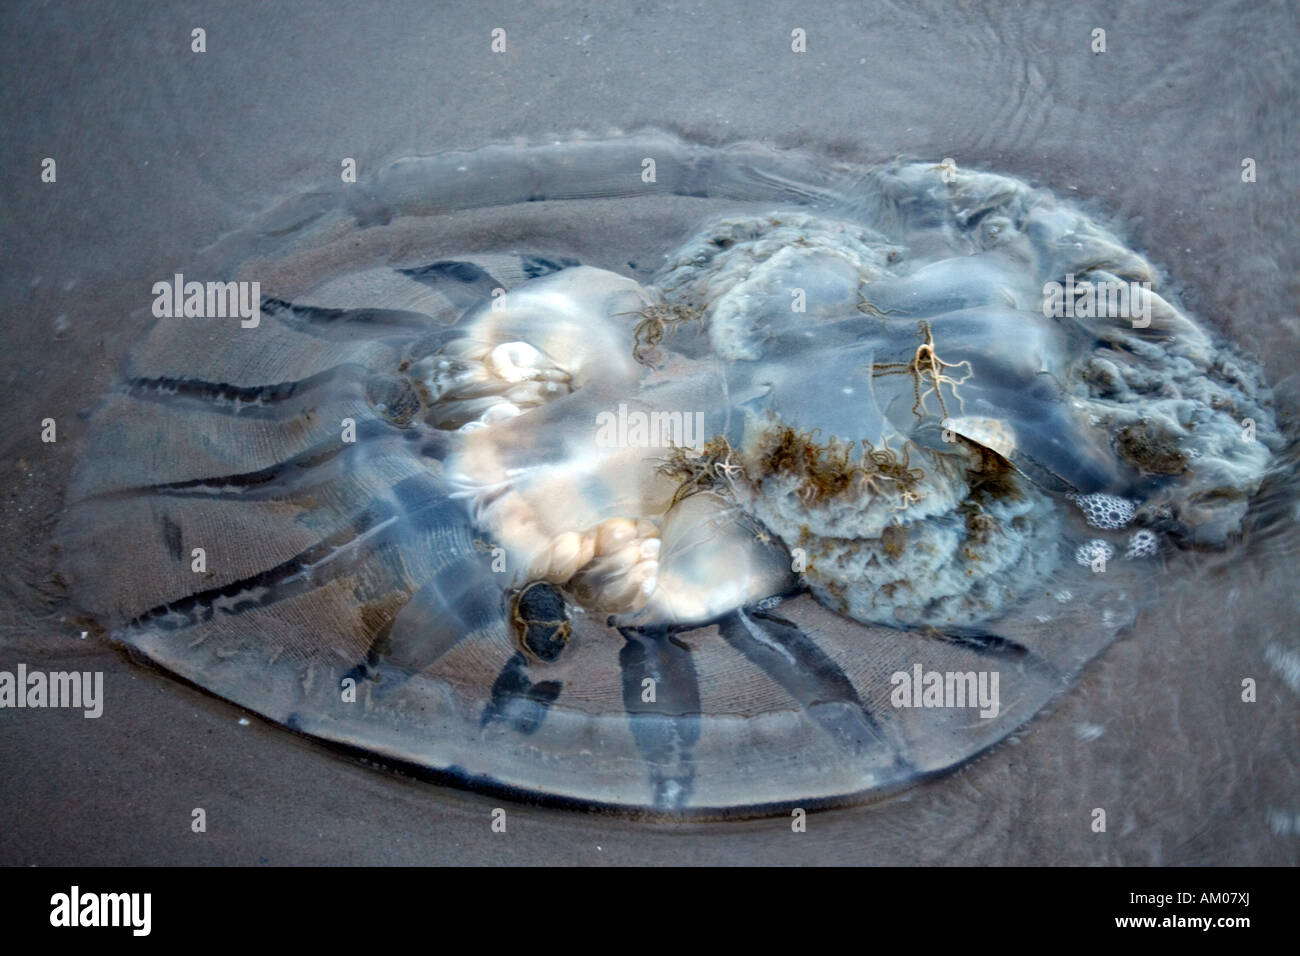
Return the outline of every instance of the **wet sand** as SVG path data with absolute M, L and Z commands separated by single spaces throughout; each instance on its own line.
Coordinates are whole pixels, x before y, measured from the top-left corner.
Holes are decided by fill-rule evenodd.
M 1295 110 L 1299 30 L 1294 7 L 1044 4 L 1003 11 L 976 4 L 824 4 L 812 12 L 742 4 L 612 8 L 557 2 L 538 14 L 495 3 L 433 14 L 425 4 L 387 5 L 379 15 L 343 6 L 214 9 L 174 3 L 91 12 L 72 5 L 6 7 L 3 18 L 4 271 L 0 363 L 10 417 L 0 443 L 3 537 L 0 556 L 0 668 L 103 670 L 106 713 L 95 721 L 70 711 L 7 710 L 0 715 L 0 863 L 846 863 L 1295 864 L 1300 857 L 1297 688 L 1284 663 L 1300 652 L 1292 583 L 1297 541 L 1290 529 L 1232 556 L 1191 555 L 1197 581 L 1142 618 L 1047 714 L 966 769 L 872 806 L 817 813 L 797 836 L 783 819 L 674 827 L 509 804 L 507 834 L 489 831 L 491 799 L 385 775 L 264 722 L 141 665 L 81 632 L 49 542 L 90 406 L 118 372 L 125 350 L 149 324 L 150 284 L 192 263 L 197 251 L 282 199 L 310 188 L 337 189 L 340 158 L 356 157 L 363 177 L 403 155 L 656 125 L 708 143 L 750 138 L 865 163 L 904 154 L 1002 171 L 1086 200 L 1121 225 L 1129 242 L 1176 276 L 1185 306 L 1258 354 L 1278 388 L 1284 425 L 1294 422 L 1298 346 Z M 190 29 L 207 29 L 207 53 L 190 53 Z M 58 182 L 39 182 L 44 156 L 57 158 Z M 507 29 L 507 53 L 489 52 L 492 28 Z M 58 420 L 58 443 L 39 441 L 43 418 Z M 789 52 L 794 27 L 808 31 L 808 53 Z M 1089 51 L 1093 27 L 1107 29 L 1107 53 Z M 1258 702 L 1240 702 L 1242 678 L 1257 679 Z M 1241 183 L 1242 157 L 1256 159 L 1258 182 Z M 207 810 L 207 833 L 189 831 L 193 808 Z M 1107 809 L 1107 833 L 1090 832 L 1095 807 Z

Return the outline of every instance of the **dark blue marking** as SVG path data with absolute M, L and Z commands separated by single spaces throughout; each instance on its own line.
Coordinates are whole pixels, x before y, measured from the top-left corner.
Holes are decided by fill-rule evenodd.
M 1055 666 L 1025 646 L 1011 639 L 974 629 L 959 629 L 946 632 L 930 631 L 929 637 L 959 646 L 984 656 L 992 657 L 1019 665 L 1054 679 L 1060 676 Z
M 740 610 L 719 622 L 719 631 L 724 640 L 760 668 L 789 693 L 838 745 L 855 756 L 887 756 L 895 765 L 903 762 L 897 747 L 862 702 L 851 681 L 826 653 L 794 623 L 769 612 Z
M 538 256 L 526 256 L 521 258 L 521 263 L 524 273 L 530 280 L 568 268 L 579 266 L 580 262 L 575 259 L 564 257 L 555 260 L 551 260 Z
M 421 281 L 432 282 L 444 279 L 451 279 L 463 284 L 475 284 L 491 281 L 491 276 L 483 269 L 474 263 L 462 261 L 443 261 L 420 267 L 397 270 L 403 274 Z
M 402 274 L 439 291 L 450 301 L 455 308 L 463 312 L 491 298 L 494 289 L 505 286 L 479 266 L 471 262 L 457 261 L 442 261 L 421 267 L 397 270 Z
M 357 325 L 366 326 L 368 332 L 379 325 L 405 329 L 425 329 L 435 322 L 429 315 L 415 311 L 374 308 L 341 309 L 298 305 L 285 300 L 271 297 L 263 297 L 261 307 L 262 313 L 280 318 L 289 318 L 308 325 Z
M 626 643 L 619 655 L 625 707 L 629 715 L 632 735 L 649 767 L 654 806 L 669 811 L 687 804 L 693 789 L 695 769 L 691 751 L 699 739 L 701 705 L 697 677 L 689 648 L 680 642 L 670 640 L 666 629 L 642 630 L 619 627 Z M 643 700 L 645 678 L 654 679 L 655 700 Z
M 369 372 L 361 365 L 342 364 L 303 379 L 256 386 L 238 386 L 223 382 L 165 377 L 131 377 L 125 383 L 128 394 L 140 400 L 167 404 L 172 407 L 201 407 L 204 412 L 235 417 L 281 421 L 293 416 L 295 407 L 306 406 L 313 398 L 311 393 L 318 389 L 329 389 L 346 394 L 347 390 L 359 391 Z
M 232 607 L 222 607 L 222 614 L 233 615 L 258 607 L 265 607 L 312 590 L 350 570 L 362 557 L 360 548 L 353 554 L 346 552 L 322 570 L 318 570 L 310 577 L 298 575 L 306 568 L 333 554 L 369 529 L 378 525 L 392 515 L 391 506 L 372 502 L 371 506 L 351 519 L 347 527 L 283 562 L 259 573 L 219 587 L 210 588 L 173 602 L 156 606 L 133 619 L 128 626 L 135 627 L 149 623 L 164 629 L 173 630 L 212 620 L 216 612 L 215 601 L 232 598 L 244 591 L 251 592 Z
M 347 456 L 369 439 L 377 439 L 393 432 L 393 427 L 381 421 L 364 420 L 357 425 L 357 443 L 341 443 L 336 439 L 331 439 L 283 462 L 254 471 L 192 479 L 146 486 L 147 490 L 160 495 L 182 497 L 201 497 L 218 500 L 290 500 L 300 488 L 298 484 L 301 474 L 326 464 L 338 457 Z M 110 491 L 105 497 L 123 493 Z M 238 490 L 222 490 L 227 487 Z
M 182 531 L 180 527 L 170 519 L 169 515 L 162 515 L 162 531 L 163 539 L 169 553 L 173 559 L 179 561 L 183 559 Z
M 492 687 L 490 702 L 485 706 L 480 725 L 485 727 L 494 721 L 504 721 L 515 730 L 526 735 L 536 732 L 544 721 L 550 706 L 558 697 L 562 689 L 561 681 L 549 680 L 534 684 L 526 674 L 527 658 L 522 652 L 516 652 L 502 669 Z
M 360 663 L 345 671 L 340 679 L 340 684 L 344 680 L 351 679 L 359 686 L 368 681 L 374 676 L 373 665 L 377 659 L 377 654 L 374 654 L 373 649 L 366 662 Z M 380 636 L 386 635 L 387 629 L 386 627 Z
M 259 386 L 236 386 L 232 384 L 193 379 L 181 379 L 169 377 L 133 377 L 125 383 L 133 396 L 147 398 L 153 393 L 165 393 L 210 401 L 251 403 L 258 402 L 264 404 L 283 402 L 304 389 L 313 387 L 333 379 L 335 370 L 330 370 L 305 379 Z

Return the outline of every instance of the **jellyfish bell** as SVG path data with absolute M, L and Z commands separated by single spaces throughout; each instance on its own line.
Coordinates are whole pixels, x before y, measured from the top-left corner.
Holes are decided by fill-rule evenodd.
M 195 684 L 301 732 L 474 787 L 572 803 L 677 815 L 742 813 L 860 800 L 958 765 L 1018 728 L 1082 671 L 1157 593 L 1161 569 L 1146 557 L 1231 540 L 1279 442 L 1267 390 L 1253 365 L 1180 310 L 1150 264 L 1073 206 L 1006 176 L 901 162 L 847 172 L 789 152 L 710 148 L 652 135 L 404 160 L 343 201 L 315 195 L 290 202 L 217 251 L 264 290 L 257 328 L 162 319 L 126 359 L 122 380 L 96 407 L 58 535 L 75 601 L 116 640 Z M 892 707 L 891 674 L 998 673 L 999 707 Z M 1067 275 L 1143 286 L 1136 315 L 1044 313 L 1042 287 Z M 1079 501 L 1132 501 L 1124 526 L 1096 527 Z M 655 155 L 657 183 L 626 175 Z M 624 275 L 624 264 L 650 257 L 663 267 Z M 1240 419 L 1254 422 L 1254 442 L 1240 440 Z

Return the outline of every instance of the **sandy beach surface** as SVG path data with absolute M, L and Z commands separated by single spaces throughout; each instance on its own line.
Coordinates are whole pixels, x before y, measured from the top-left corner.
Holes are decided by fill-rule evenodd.
M 1086 201 L 1123 226 L 1129 242 L 1168 270 L 1187 308 L 1259 356 L 1278 392 L 1280 420 L 1292 434 L 1299 358 L 1296 116 L 1300 14 L 1294 4 L 1034 3 L 605 4 L 557 3 L 387 4 L 7 4 L 0 16 L 0 174 L 3 178 L 0 367 L 9 421 L 0 438 L 0 667 L 104 672 L 105 715 L 92 721 L 66 709 L 0 712 L 0 864 L 76 864 L 777 863 L 1295 864 L 1300 858 L 1300 640 L 1296 627 L 1294 523 L 1227 556 L 1189 556 L 1189 579 L 1087 670 L 1079 683 L 1022 732 L 962 770 L 873 805 L 813 814 L 801 835 L 785 819 L 670 825 L 510 804 L 505 835 L 489 829 L 496 800 L 379 772 L 141 665 L 88 634 L 58 577 L 52 537 L 90 407 L 119 372 L 125 351 L 150 323 L 148 289 L 216 240 L 292 194 L 338 185 L 340 157 L 356 157 L 362 177 L 405 155 L 658 127 L 710 144 L 750 139 L 865 163 L 906 155 L 998 170 Z M 58 442 L 39 440 L 44 418 L 58 421 Z M 507 52 L 490 52 L 492 29 L 507 30 Z M 57 159 L 57 182 L 41 182 L 43 158 Z M 807 31 L 807 53 L 791 52 L 793 29 Z M 1257 681 L 1257 702 L 1241 701 L 1242 679 Z M 191 812 L 206 810 L 207 832 L 191 833 Z M 206 30 L 206 53 L 191 52 L 193 28 Z M 1255 160 L 1257 181 L 1242 182 L 1242 159 Z M 1090 829 L 1097 807 L 1107 810 L 1106 833 Z M 1092 53 L 1093 30 L 1106 30 L 1106 52 Z

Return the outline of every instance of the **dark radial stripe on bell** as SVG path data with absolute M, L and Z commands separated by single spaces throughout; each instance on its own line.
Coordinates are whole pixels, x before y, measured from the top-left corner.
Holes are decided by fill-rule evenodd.
M 533 683 L 527 675 L 528 658 L 521 652 L 516 652 L 500 672 L 491 689 L 491 697 L 482 714 L 481 727 L 497 721 L 504 721 L 515 730 L 525 735 L 534 733 L 544 722 L 550 706 L 558 697 L 562 689 L 562 682 L 549 680 Z
M 479 265 L 465 261 L 441 261 L 425 266 L 396 271 L 443 294 L 455 309 L 462 312 L 491 299 L 494 289 L 506 287 Z
M 569 268 L 581 265 L 578 260 L 566 257 L 562 257 L 555 260 L 547 259 L 540 256 L 530 255 L 521 258 L 521 265 L 525 274 L 529 279 L 533 279 Z
M 337 577 L 367 558 L 366 550 L 373 550 L 396 524 L 398 517 L 389 504 L 377 502 L 353 518 L 349 527 L 323 540 L 283 562 L 256 574 L 221 586 L 203 590 L 182 599 L 155 607 L 137 616 L 127 625 L 134 628 L 150 624 L 170 630 L 184 628 L 213 618 L 218 610 L 231 616 L 254 608 L 265 607 L 310 591 Z
M 620 627 L 619 632 L 627 642 L 619 654 L 625 708 L 629 716 L 632 735 L 648 765 L 654 805 L 663 811 L 681 808 L 689 801 L 694 785 L 695 768 L 692 751 L 700 736 L 701 699 L 695 669 L 689 649 L 672 639 L 666 629 L 643 630 Z M 647 700 L 647 680 L 653 680 L 653 699 Z
M 134 398 L 165 403 L 175 407 L 187 402 L 202 405 L 203 410 L 242 417 L 282 419 L 285 413 L 280 406 L 291 400 L 309 397 L 314 390 L 327 386 L 335 386 L 350 379 L 361 382 L 366 376 L 366 371 L 362 366 L 340 365 L 300 380 L 257 386 L 238 386 L 228 383 L 193 379 L 133 377 L 127 380 L 128 393 Z
M 407 330 L 422 330 L 439 323 L 429 314 L 411 310 L 372 308 L 344 309 L 302 305 L 278 298 L 263 297 L 261 307 L 263 314 L 287 321 L 294 326 L 362 326 L 367 334 L 381 333 L 386 326 L 394 331 Z
M 1022 644 L 1004 637 L 977 630 L 955 630 L 947 632 L 928 632 L 927 637 L 960 646 L 981 655 L 1016 664 L 1053 679 L 1059 679 L 1061 675 L 1054 665 Z
M 864 705 L 851 681 L 827 654 L 793 622 L 767 612 L 739 610 L 719 622 L 719 631 L 724 640 L 767 674 L 799 703 L 808 714 L 840 747 L 858 757 L 873 757 L 901 765 L 905 763 L 900 751 L 881 725 Z
M 333 439 L 267 468 L 227 475 L 216 475 L 181 481 L 146 486 L 142 489 L 163 496 L 209 498 L 215 500 L 287 500 L 311 486 L 303 480 L 313 471 L 338 459 L 350 457 L 366 442 L 367 455 L 373 456 L 376 448 L 374 442 L 380 440 L 389 427 L 380 422 L 364 421 L 357 425 L 357 442 L 343 443 Z M 125 492 L 111 492 L 100 497 L 136 493 L 134 489 Z

